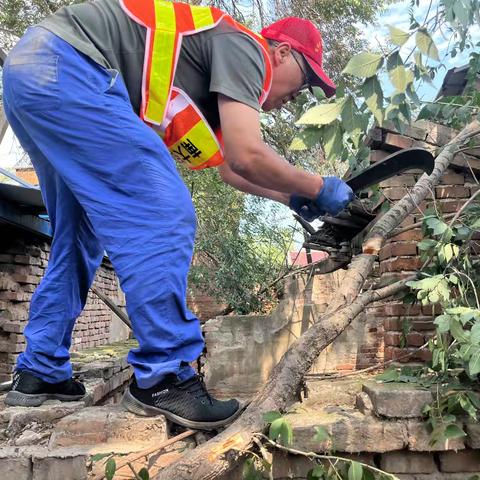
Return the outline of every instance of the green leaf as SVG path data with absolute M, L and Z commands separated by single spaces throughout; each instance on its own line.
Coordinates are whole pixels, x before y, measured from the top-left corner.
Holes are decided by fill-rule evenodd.
M 307 480 L 318 480 L 322 479 L 326 472 L 325 471 L 324 467 L 321 465 L 317 465 L 311 470 L 307 473 Z
M 343 106 L 341 114 L 342 124 L 343 128 L 347 134 L 349 134 L 352 139 L 356 148 L 360 147 L 359 146 L 360 138 L 363 128 L 363 123 L 362 118 L 353 98 L 349 96 Z
M 425 239 L 416 244 L 418 245 L 417 246 L 420 250 L 425 251 L 429 250 L 437 246 L 438 242 L 437 240 L 429 239 Z
M 318 105 L 308 110 L 296 123 L 298 125 L 326 125 L 332 123 L 341 113 L 344 101 L 343 98 L 341 101 Z
M 373 76 L 365 81 L 361 88 L 361 92 L 365 99 L 366 104 L 374 116 L 377 122 L 381 126 L 383 123 L 383 100 L 384 98 L 382 88 L 377 76 Z
M 394 44 L 400 47 L 404 45 L 408 40 L 410 36 L 410 33 L 404 31 L 394 26 L 390 25 L 388 25 L 388 26 L 390 33 L 390 38 L 393 44 Z
M 315 86 L 313 88 L 312 86 L 313 93 L 318 101 L 322 101 L 326 99 L 326 96 L 322 88 Z M 338 88 L 338 85 L 337 86 Z
M 364 468 L 363 476 L 362 480 L 376 480 L 374 473 L 372 471 L 365 469 Z M 379 477 L 378 476 L 378 480 L 390 480 L 389 477 L 383 477 L 385 478 Z M 393 479 L 394 478 L 390 479 L 393 480 Z
M 444 431 L 444 437 L 448 439 L 465 437 L 467 435 L 466 434 L 459 426 L 455 424 L 451 424 L 446 427 Z
M 243 466 L 242 472 L 242 476 L 243 480 L 261 480 L 262 478 L 262 474 L 256 469 L 254 459 L 252 458 L 248 458 L 245 462 Z
M 322 426 L 316 426 L 315 428 L 315 432 L 316 432 L 313 438 L 316 442 L 320 442 L 320 443 L 330 439 L 330 434 L 326 428 Z
M 419 29 L 416 34 L 415 41 L 416 39 L 416 44 L 420 52 L 432 59 L 438 61 L 440 60 L 438 50 L 430 34 L 427 30 L 423 29 Z
M 455 339 L 460 342 L 464 342 L 468 341 L 470 336 L 470 332 L 467 331 L 462 328 L 462 325 L 459 320 L 453 319 L 452 319 L 450 323 L 450 332 Z
M 387 62 L 387 68 L 390 80 L 392 84 L 396 89 L 399 93 L 404 93 L 408 84 L 407 70 L 405 68 L 401 57 L 398 52 L 394 52 L 388 57 Z
M 350 74 L 356 76 L 360 78 L 366 78 L 373 77 L 381 67 L 384 61 L 383 56 L 379 54 L 375 54 L 368 52 L 363 52 L 352 57 L 347 64 L 342 73 L 346 74 Z
M 434 324 L 438 326 L 438 329 L 440 333 L 447 333 L 450 329 L 450 323 L 451 317 L 448 315 L 440 315 L 435 319 Z
M 470 340 L 472 344 L 478 344 L 480 347 L 480 322 L 477 322 L 471 329 L 471 335 Z
M 353 461 L 352 461 L 348 471 L 348 480 L 362 480 L 363 472 L 363 468 L 361 464 L 357 462 Z
M 302 138 L 298 137 L 295 137 L 292 141 L 289 147 L 289 150 L 294 151 L 302 151 L 307 149 L 307 147 L 305 143 Z
M 470 359 L 468 369 L 469 367 L 469 373 L 472 377 L 480 373 L 480 349 L 479 349 L 472 355 Z
M 444 233 L 448 228 L 448 225 L 441 220 L 437 218 L 428 218 L 425 223 L 426 223 L 428 227 L 432 230 L 434 235 L 440 235 Z
M 450 262 L 451 259 L 457 257 L 459 253 L 459 248 L 458 246 L 454 244 L 448 243 L 442 247 L 439 253 L 439 258 L 443 259 L 446 263 Z
M 475 392 L 467 391 L 466 394 L 471 402 L 475 407 L 475 408 L 480 409 L 480 399 Z
M 415 106 L 419 107 L 423 104 L 422 103 L 417 94 L 414 88 L 413 81 L 412 79 L 412 83 L 410 83 L 407 87 L 407 94 L 410 99 L 414 104 Z M 410 74 L 411 72 L 413 76 L 413 74 L 411 71 Z
M 276 411 L 270 411 L 263 414 L 263 420 L 267 423 L 271 423 L 278 419 L 282 418 L 282 414 L 280 412 Z
M 90 457 L 92 462 L 96 462 L 110 456 L 112 454 L 110 453 L 100 453 L 102 454 L 97 454 L 93 455 Z
M 463 27 L 467 27 L 469 25 L 471 16 L 471 10 L 472 2 L 469 0 L 456 0 L 452 5 L 455 16 L 456 21 L 462 25 Z M 478 4 L 477 7 L 478 9 Z
M 323 134 L 323 146 L 327 160 L 336 160 L 340 155 L 343 149 L 343 133 L 341 127 L 338 123 L 324 127 Z
M 285 446 L 291 444 L 293 440 L 293 431 L 290 425 L 284 417 L 275 420 L 271 423 L 269 431 L 269 438 L 280 443 Z
M 108 458 L 110 459 L 106 462 L 105 469 L 105 476 L 106 480 L 112 480 L 115 474 L 116 470 L 116 463 L 114 458 Z
M 149 480 L 150 478 L 149 473 L 147 469 L 148 468 L 143 467 L 137 474 L 140 479 L 143 480 Z

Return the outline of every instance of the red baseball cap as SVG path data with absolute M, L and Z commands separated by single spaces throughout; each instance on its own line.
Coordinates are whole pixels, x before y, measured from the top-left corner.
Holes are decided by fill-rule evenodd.
M 311 84 L 322 88 L 326 96 L 330 97 L 335 94 L 336 87 L 332 80 L 327 76 L 322 67 L 323 45 L 321 33 L 311 21 L 295 17 L 287 17 L 272 24 L 262 29 L 261 35 L 268 39 L 280 42 L 288 42 L 292 48 L 301 53 L 307 62 L 314 74 L 313 78 L 308 78 Z

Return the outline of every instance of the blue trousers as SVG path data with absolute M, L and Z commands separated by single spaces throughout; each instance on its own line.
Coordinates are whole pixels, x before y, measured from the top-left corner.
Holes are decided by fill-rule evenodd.
M 85 304 L 88 291 L 105 250 L 108 254 L 125 293 L 127 309 L 139 347 L 131 351 L 128 356 L 140 388 L 150 388 L 169 373 L 175 373 L 182 381 L 194 374 L 188 363 L 198 358 L 204 347 L 199 321 L 186 307 L 186 283 L 192 255 L 196 223 L 195 213 L 188 189 L 180 178 L 173 159 L 159 136 L 139 119 L 132 109 L 126 88 L 118 72 L 103 68 L 45 29 L 35 27 L 28 30 L 6 59 L 3 75 L 3 99 L 7 119 L 35 167 L 54 233 L 49 262 L 44 278 L 32 297 L 29 321 L 24 332 L 27 343 L 26 351 L 18 357 L 17 369 L 29 371 L 50 383 L 62 381 L 72 376 L 69 352 L 74 324 Z

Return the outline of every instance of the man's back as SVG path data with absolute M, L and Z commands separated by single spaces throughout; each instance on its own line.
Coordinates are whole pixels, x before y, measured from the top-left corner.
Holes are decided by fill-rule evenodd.
M 265 69 L 264 60 L 259 47 L 246 35 L 236 30 L 223 21 L 217 27 L 184 38 L 178 62 L 174 84 L 186 92 L 205 116 L 212 128 L 217 128 L 219 124 L 217 101 L 217 94 L 220 93 L 259 110 L 258 99 L 261 93 Z M 127 15 L 123 10 L 118 0 L 100 0 L 96 1 L 65 7 L 39 24 L 73 45 L 78 50 L 106 68 L 118 70 L 121 74 L 126 85 L 134 111 L 138 114 L 140 110 L 142 81 L 145 51 L 146 29 Z

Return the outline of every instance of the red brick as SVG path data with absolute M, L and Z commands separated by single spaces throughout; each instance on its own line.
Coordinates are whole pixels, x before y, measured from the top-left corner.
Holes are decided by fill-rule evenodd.
M 450 170 L 449 170 L 441 177 L 440 184 L 443 185 L 464 185 L 465 181 L 465 175 L 462 173 L 456 173 Z
M 428 349 L 424 348 L 426 349 L 419 350 L 415 356 L 415 359 L 426 362 L 429 361 L 431 361 L 432 357 L 432 354 Z
M 470 191 L 470 196 L 477 192 L 480 188 L 480 185 L 473 185 L 475 186 L 470 186 L 468 187 Z
M 384 309 L 386 316 L 407 316 L 418 315 L 421 311 L 421 307 L 417 304 L 413 305 L 400 303 L 390 303 L 385 305 Z
M 0 300 L 19 301 L 29 301 L 31 296 L 23 292 L 1 291 L 0 292 Z
M 422 314 L 428 316 L 438 315 L 442 311 L 442 307 L 438 304 L 433 304 L 435 305 L 422 305 L 421 310 L 422 308 Z
M 385 319 L 384 320 L 384 327 L 385 331 L 401 331 L 402 329 L 401 323 L 399 319 L 393 318 L 387 318 Z
M 440 462 L 440 470 L 443 472 L 463 472 L 480 473 L 480 450 L 465 450 L 463 451 L 454 451 L 440 452 L 439 456 Z
M 28 284 L 32 284 L 37 285 L 39 282 L 40 278 L 37 276 L 32 275 L 16 274 L 15 273 L 11 275 L 12 279 L 19 283 Z
M 355 369 L 355 365 L 353 364 L 340 364 L 336 366 L 337 371 L 338 370 L 353 370 Z
M 394 257 L 390 259 L 385 260 L 380 263 L 380 273 L 393 272 L 414 271 L 420 268 L 423 263 L 419 257 Z
M 385 139 L 384 143 L 389 146 L 398 148 L 399 149 L 409 148 L 412 147 L 413 143 L 413 139 L 405 136 L 392 133 L 387 133 L 385 137 Z
M 406 335 L 407 345 L 409 346 L 418 347 L 422 346 L 425 342 L 425 340 L 424 335 L 421 334 L 417 332 L 411 332 Z
M 413 187 L 416 183 L 414 175 L 410 174 L 400 174 L 402 175 L 397 175 L 388 179 L 384 180 L 379 184 L 381 188 L 394 187 Z
M 417 248 L 416 243 L 412 242 L 396 242 L 392 243 L 389 243 L 383 247 L 380 253 L 380 260 L 386 259 L 390 257 L 416 255 L 417 253 Z
M 448 200 L 439 202 L 439 209 L 440 209 L 442 213 L 455 213 L 464 205 L 465 201 L 453 200 Z
M 389 187 L 387 188 L 382 188 L 382 192 L 387 199 L 392 200 L 399 200 L 403 198 L 407 193 L 409 191 L 405 188 L 401 187 Z
M 388 346 L 400 346 L 402 335 L 400 332 L 386 332 L 384 336 L 385 345 Z
M 415 330 L 424 331 L 430 331 L 435 330 L 435 326 L 432 319 L 424 320 L 414 319 L 409 323 L 411 323 L 411 327 Z
M 405 232 L 398 234 L 391 238 L 391 241 L 419 241 L 423 239 L 423 235 L 421 229 L 415 228 L 416 229 L 409 230 Z
M 438 198 L 468 198 L 470 195 L 470 191 L 468 187 L 461 186 L 455 185 L 457 186 L 440 186 L 435 188 L 436 196 Z

